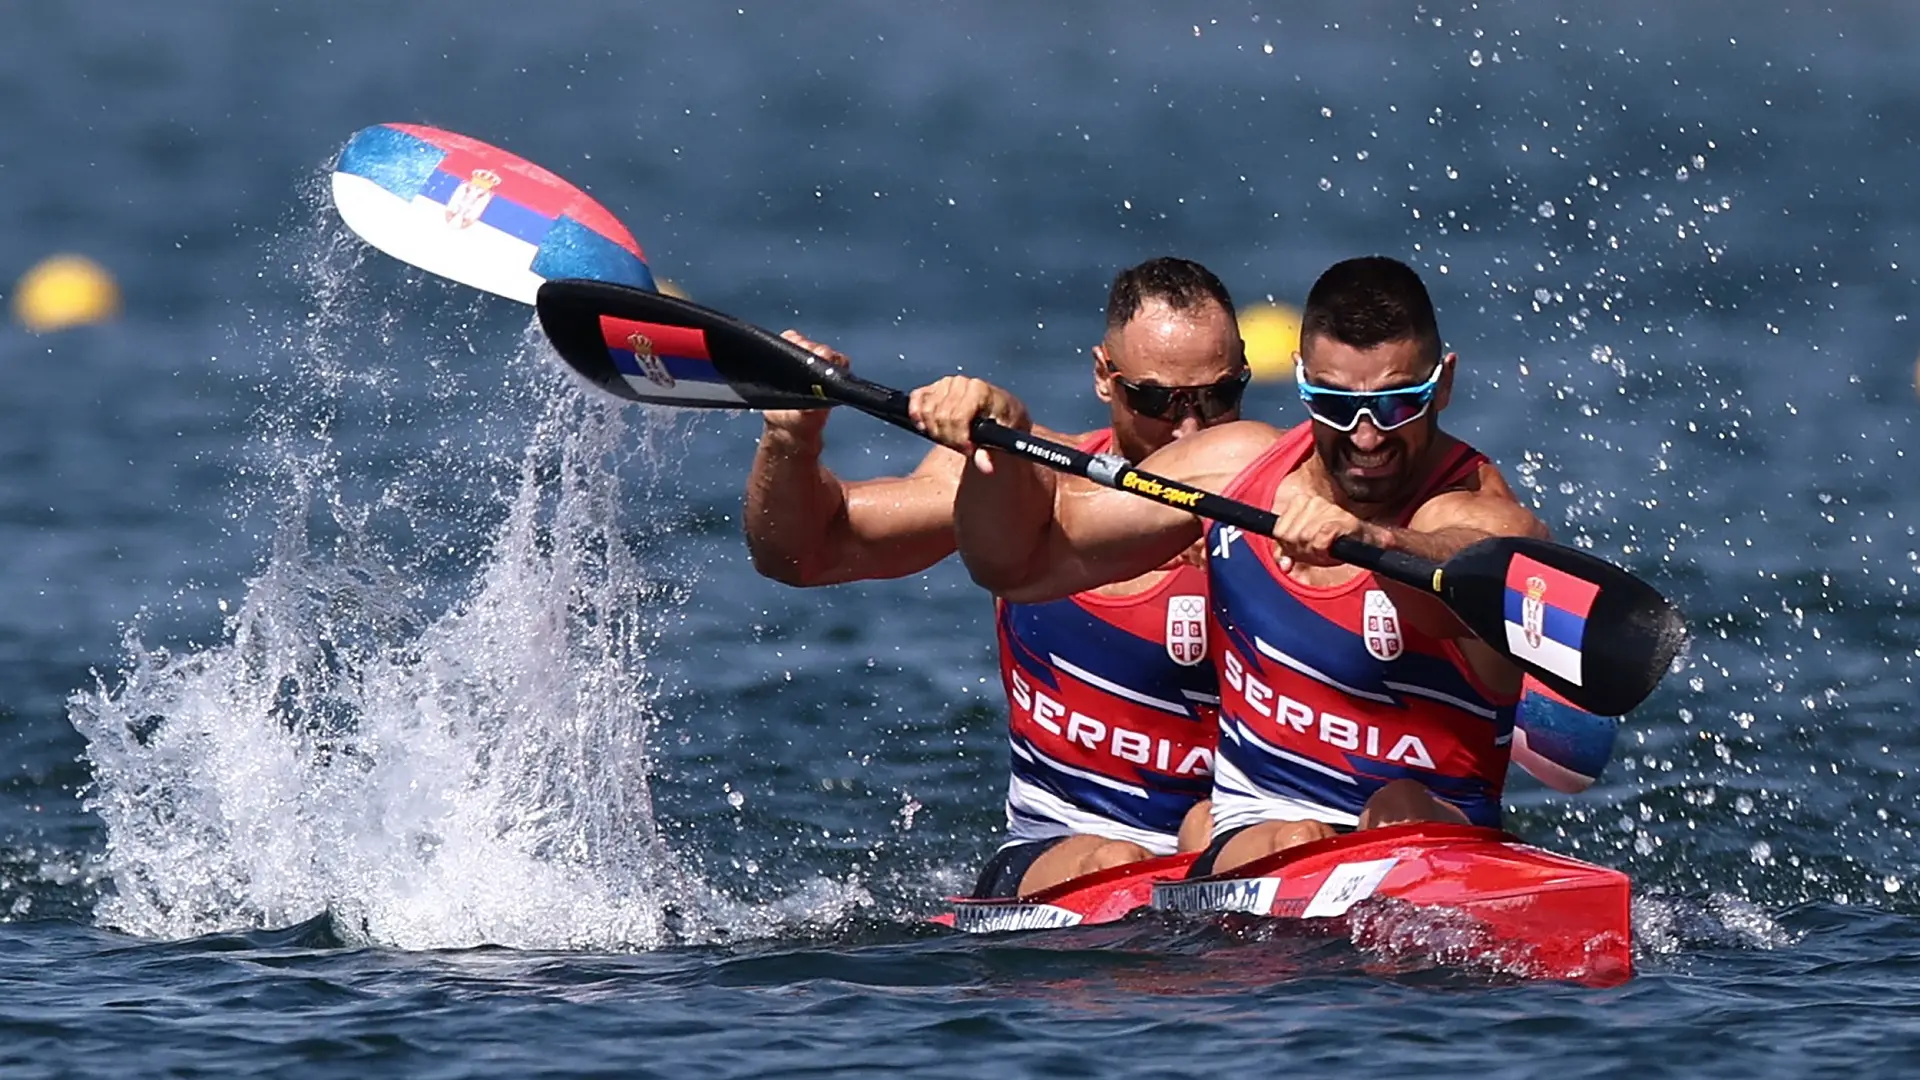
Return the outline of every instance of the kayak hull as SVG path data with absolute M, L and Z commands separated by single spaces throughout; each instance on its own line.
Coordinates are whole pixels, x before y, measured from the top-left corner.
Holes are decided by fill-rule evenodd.
M 1347 920 L 1356 945 L 1397 952 L 1426 949 L 1460 961 L 1524 976 L 1610 985 L 1632 977 L 1631 888 L 1626 875 L 1527 845 L 1500 830 L 1468 825 L 1417 823 L 1362 831 L 1305 844 L 1210 877 L 1185 880 L 1193 854 L 1149 860 L 1088 875 L 1020 900 L 956 900 L 938 923 L 976 932 L 1059 927 L 1109 922 L 1141 907 L 1190 912 L 1238 912 L 1270 918 Z

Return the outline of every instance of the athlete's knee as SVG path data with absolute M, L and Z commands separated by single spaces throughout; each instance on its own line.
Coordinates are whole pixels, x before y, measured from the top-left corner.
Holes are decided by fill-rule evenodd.
M 1327 823 L 1315 820 L 1275 822 L 1275 828 L 1269 838 L 1270 851 L 1277 852 L 1337 835 L 1336 830 Z
M 1182 853 L 1205 850 L 1210 845 L 1213 829 L 1213 823 L 1210 800 L 1201 800 L 1187 812 L 1178 831 L 1177 851 Z
M 1301 845 L 1337 835 L 1332 826 L 1320 821 L 1302 820 L 1298 821 L 1269 821 L 1251 827 L 1234 836 L 1223 845 L 1215 862 L 1215 873 L 1226 871 Z
M 1142 861 L 1153 857 L 1151 852 L 1140 845 L 1126 841 L 1109 840 L 1088 850 L 1082 857 L 1079 868 L 1079 874 L 1085 874 Z
M 1399 779 L 1386 784 L 1368 800 L 1359 817 L 1358 826 L 1361 830 L 1396 824 L 1423 821 L 1465 822 L 1465 817 L 1458 809 L 1434 796 L 1425 786 L 1412 779 Z

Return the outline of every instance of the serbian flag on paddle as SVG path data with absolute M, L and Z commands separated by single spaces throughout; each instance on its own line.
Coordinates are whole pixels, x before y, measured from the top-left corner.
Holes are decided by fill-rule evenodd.
M 712 405 L 730 400 L 745 405 L 712 364 L 704 330 L 693 327 L 667 325 L 603 315 L 599 319 L 602 337 L 614 366 L 643 400 L 671 404 L 682 398 L 693 404 Z
M 1515 555 L 1509 563 L 1505 581 L 1504 617 L 1508 648 L 1514 657 L 1531 662 L 1575 685 L 1583 685 L 1582 650 L 1586 621 L 1599 590 L 1596 585 L 1522 555 Z

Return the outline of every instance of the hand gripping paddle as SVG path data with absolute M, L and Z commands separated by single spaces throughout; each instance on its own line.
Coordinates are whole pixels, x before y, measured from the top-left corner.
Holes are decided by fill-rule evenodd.
M 1624 570 L 1584 552 L 1537 539 L 1495 536 L 1469 546 L 1441 564 L 1342 537 L 1332 548 L 1337 558 L 1438 597 L 1476 635 L 1578 708 L 1603 716 L 1622 716 L 1650 694 L 1687 638 L 1681 615 L 1657 590 Z M 542 285 L 536 298 L 540 322 L 564 360 L 595 385 L 626 399 L 664 404 L 763 409 L 845 404 L 920 435 L 908 413 L 908 395 L 847 372 L 776 336 L 689 301 L 596 281 L 558 280 Z M 1272 512 L 1139 470 L 1117 455 L 1087 453 L 981 418 L 971 428 L 973 442 L 1257 534 L 1271 535 L 1278 521 Z

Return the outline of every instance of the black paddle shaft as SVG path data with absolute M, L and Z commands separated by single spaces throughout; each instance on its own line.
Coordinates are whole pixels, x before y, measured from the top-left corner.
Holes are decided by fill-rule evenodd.
M 1687 639 L 1683 618 L 1653 586 L 1589 553 L 1533 538 L 1495 536 L 1471 544 L 1440 564 L 1345 537 L 1334 541 L 1332 556 L 1437 597 L 1474 634 L 1581 709 L 1615 717 L 1635 707 L 1654 689 Z M 605 315 L 698 330 L 712 365 L 737 401 L 668 399 L 663 404 L 766 409 L 845 404 L 925 437 L 911 419 L 907 394 L 863 379 L 786 340 L 715 310 L 674 297 L 602 282 L 563 280 L 542 285 L 537 302 L 542 324 L 565 361 L 606 391 L 641 400 L 648 399 L 616 370 L 599 325 Z M 1137 469 L 1121 457 L 1089 453 L 979 418 L 969 431 L 973 442 L 1258 535 L 1271 536 L 1279 523 L 1272 512 Z M 1544 636 L 1548 606 L 1555 606 L 1552 619 L 1560 652 L 1554 655 Z

